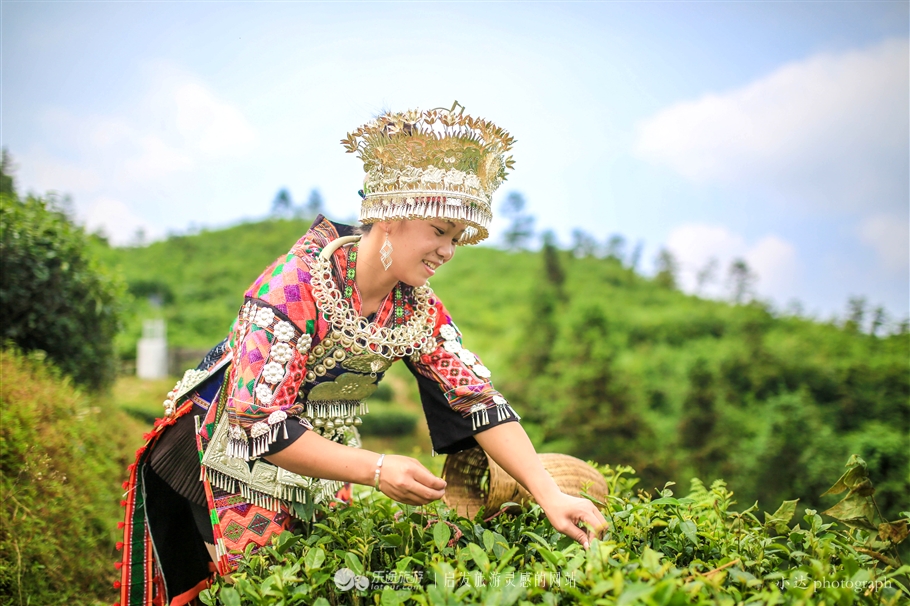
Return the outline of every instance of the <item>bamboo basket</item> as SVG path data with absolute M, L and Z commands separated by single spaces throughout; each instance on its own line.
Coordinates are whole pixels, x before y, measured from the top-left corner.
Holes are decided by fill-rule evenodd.
M 532 496 L 478 446 L 449 456 L 445 461 L 442 476 L 447 483 L 443 503 L 456 510 L 462 517 L 473 518 L 482 506 L 488 516 L 498 511 L 504 503 L 511 502 L 522 504 L 533 502 Z M 605 500 L 608 490 L 604 476 L 590 465 L 572 456 L 555 453 L 543 453 L 538 455 L 544 467 L 564 493 L 582 497 L 582 491 L 601 501 Z

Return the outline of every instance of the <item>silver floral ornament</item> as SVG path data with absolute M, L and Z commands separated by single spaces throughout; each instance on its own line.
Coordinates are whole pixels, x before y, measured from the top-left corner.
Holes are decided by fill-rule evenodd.
M 291 340 L 296 332 L 294 326 L 290 322 L 284 321 L 279 321 L 274 328 L 274 335 L 279 342 L 287 342 Z
M 443 345 L 444 349 L 449 352 L 453 354 L 457 354 L 462 351 L 463 347 L 457 340 L 453 340 L 449 341 L 445 341 Z
M 299 337 L 296 347 L 297 351 L 302 355 L 306 355 L 309 351 L 312 343 L 312 336 L 308 334 L 304 334 Z
M 285 421 L 287 418 L 287 414 L 283 411 L 279 410 L 271 413 L 268 418 L 268 424 L 273 425 Z
M 447 171 L 444 177 L 444 183 L 447 185 L 461 185 L 464 181 L 466 174 L 463 172 L 453 168 Z
M 252 305 L 249 301 L 242 307 L 240 315 L 241 319 L 245 320 L 249 320 L 251 315 L 251 311 Z
M 449 341 L 457 339 L 457 332 L 454 327 L 450 324 L 446 324 L 440 327 L 440 334 L 445 340 Z
M 477 363 L 477 359 L 475 355 L 467 349 L 461 349 L 457 354 L 463 363 L 470 366 Z
M 285 374 L 285 370 L 282 364 L 275 362 L 270 362 L 263 368 L 262 375 L 263 380 L 270 384 L 275 384 L 281 381 Z
M 274 397 L 271 388 L 267 385 L 261 384 L 256 387 L 256 397 L 261 403 L 266 405 L 270 403 Z
M 274 320 L 275 316 L 274 312 L 269 308 L 264 307 L 259 309 L 256 313 L 254 321 L 255 324 L 261 327 L 269 327 Z
M 282 342 L 278 342 L 273 345 L 270 350 L 270 356 L 272 360 L 281 364 L 285 364 L 291 360 L 293 356 L 293 349 L 288 343 Z
M 488 368 L 480 364 L 476 364 L 471 368 L 477 376 L 484 379 L 487 379 L 491 377 L 491 373 Z
M 260 421 L 252 425 L 250 432 L 250 436 L 254 439 L 269 433 L 269 427 L 268 423 Z

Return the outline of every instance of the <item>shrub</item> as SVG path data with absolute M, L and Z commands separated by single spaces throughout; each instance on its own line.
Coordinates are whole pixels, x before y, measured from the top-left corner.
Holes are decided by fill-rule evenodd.
M 385 402 L 390 402 L 393 400 L 394 394 L 393 390 L 388 382 L 380 382 L 377 387 L 376 391 L 370 396 L 370 399 Z
M 113 340 L 116 334 L 124 289 L 120 281 L 103 269 L 91 252 L 90 237 L 68 217 L 55 197 L 41 198 L 31 197 L 21 200 L 14 195 L 0 194 L 0 260 L 3 270 L 0 280 L 0 305 L 4 312 L 0 338 L 11 340 L 24 351 L 43 350 L 58 367 L 80 384 L 93 388 L 108 387 L 115 374 Z
M 733 495 L 720 480 L 709 487 L 694 479 L 688 497 L 676 498 L 666 486 L 657 499 L 634 489 L 637 479 L 628 475 L 631 468 L 602 468 L 611 493 L 600 506 L 611 528 L 603 539 L 593 541 L 588 551 L 554 530 L 536 504 L 515 516 L 480 513 L 471 521 L 435 504 L 420 508 L 401 506 L 374 492 L 364 491 L 354 506 L 334 510 L 319 509 L 316 519 L 280 536 L 258 553 L 247 553 L 230 583 L 220 579 L 199 597 L 207 605 L 380 604 L 387 605 L 528 604 L 900 604 L 910 596 L 906 586 L 910 567 L 891 560 L 875 532 L 844 529 L 810 509 L 794 524 L 798 502 L 786 501 L 774 513 L 761 515 L 754 506 L 741 513 L 733 511 Z M 831 492 L 864 485 L 864 471 L 855 464 Z M 888 526 L 894 542 L 906 537 L 906 520 Z
M 363 425 L 360 431 L 367 436 L 396 436 L 409 435 L 413 433 L 417 422 L 417 416 L 410 413 L 398 411 L 388 411 L 374 410 L 370 414 L 363 417 Z
M 115 545 L 123 537 L 116 524 L 123 515 L 119 505 L 124 467 L 130 462 L 139 425 L 115 409 L 110 402 L 86 395 L 35 351 L 27 357 L 13 349 L 0 351 L 0 410 L 2 417 L 0 431 L 0 604 L 82 604 L 111 603 L 111 583 L 116 575 L 113 565 L 118 556 Z

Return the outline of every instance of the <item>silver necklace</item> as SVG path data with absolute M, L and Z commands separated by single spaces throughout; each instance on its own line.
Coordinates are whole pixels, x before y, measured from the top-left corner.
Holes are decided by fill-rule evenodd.
M 416 302 L 412 316 L 405 324 L 391 329 L 369 321 L 355 312 L 336 285 L 332 276 L 331 256 L 340 246 L 360 240 L 360 236 L 345 236 L 337 239 L 328 244 L 313 261 L 310 268 L 312 292 L 318 308 L 332 328 L 331 338 L 338 341 L 346 348 L 357 347 L 388 359 L 399 358 L 434 349 L 433 329 L 435 325 L 436 306 L 429 304 L 434 292 L 427 284 L 413 289 Z

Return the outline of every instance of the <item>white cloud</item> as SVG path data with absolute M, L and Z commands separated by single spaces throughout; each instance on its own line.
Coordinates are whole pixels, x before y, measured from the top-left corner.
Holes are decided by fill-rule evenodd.
M 176 122 L 179 132 L 183 135 L 188 146 L 194 147 L 203 152 L 215 156 L 243 154 L 257 139 L 257 133 L 237 108 L 217 98 L 207 89 L 198 83 L 191 82 L 178 87 L 174 93 L 176 104 Z
M 700 268 L 713 257 L 732 257 L 743 254 L 746 248 L 745 241 L 743 237 L 730 231 L 725 227 L 714 225 L 689 223 L 679 226 L 670 233 L 667 242 L 667 247 L 673 252 L 684 267 L 692 269 Z
M 110 148 L 123 142 L 137 135 L 136 129 L 122 116 L 113 116 L 109 117 L 94 118 L 91 123 L 88 129 L 88 139 L 92 145 L 102 148 Z M 74 119 L 71 115 L 68 120 Z
M 96 171 L 80 163 L 75 163 L 68 159 L 57 156 L 40 147 L 36 147 L 29 151 L 18 156 L 15 162 L 22 168 L 16 185 L 22 184 L 26 190 L 41 194 L 48 191 L 71 193 L 75 191 L 95 191 L 102 183 L 102 178 Z
M 24 151 L 20 156 L 21 182 L 26 188 L 41 192 L 52 190 L 71 194 L 78 216 L 92 229 L 102 228 L 118 244 L 129 242 L 140 226 L 151 236 L 160 235 L 150 223 L 136 214 L 138 208 L 154 209 L 144 214 L 162 226 L 175 211 L 175 200 L 184 195 L 188 178 L 223 170 L 226 161 L 235 162 L 254 151 L 260 135 L 237 106 L 222 98 L 192 75 L 168 65 L 154 64 L 147 71 L 146 87 L 137 91 L 138 95 L 109 114 L 81 114 L 59 107 L 39 110 L 35 128 L 44 132 L 45 144 Z
M 767 234 L 746 251 L 744 256 L 746 261 L 759 278 L 758 288 L 760 292 L 766 293 L 778 299 L 782 299 L 792 293 L 797 277 L 798 270 L 796 250 L 793 245 L 777 236 Z
M 136 138 L 130 155 L 122 161 L 120 167 L 122 171 L 121 176 L 130 181 L 142 181 L 160 178 L 168 173 L 191 170 L 196 164 L 196 159 L 191 152 L 168 144 L 158 136 L 153 134 L 147 134 Z
M 907 40 L 889 40 L 868 49 L 837 54 L 824 53 L 786 65 L 744 87 L 719 94 L 709 94 L 697 100 L 679 103 L 658 113 L 640 125 L 634 151 L 640 157 L 671 168 L 694 181 L 727 183 L 745 187 L 758 187 L 780 194 L 787 200 L 829 210 L 856 211 L 905 207 L 908 195 L 908 96 L 910 61 Z
M 744 259 L 757 277 L 756 290 L 762 296 L 783 300 L 790 296 L 799 274 L 799 265 L 795 247 L 784 239 L 772 234 L 766 235 L 750 245 L 742 235 L 733 232 L 723 226 L 698 223 L 687 223 L 674 228 L 669 235 L 666 245 L 679 263 L 681 288 L 686 291 L 711 296 L 727 296 L 726 277 L 729 266 L 736 259 Z M 703 282 L 699 284 L 701 273 Z
M 876 214 L 864 220 L 860 225 L 858 230 L 861 240 L 873 248 L 878 254 L 888 269 L 896 271 L 906 271 L 910 265 L 910 226 L 906 216 L 882 214 Z

